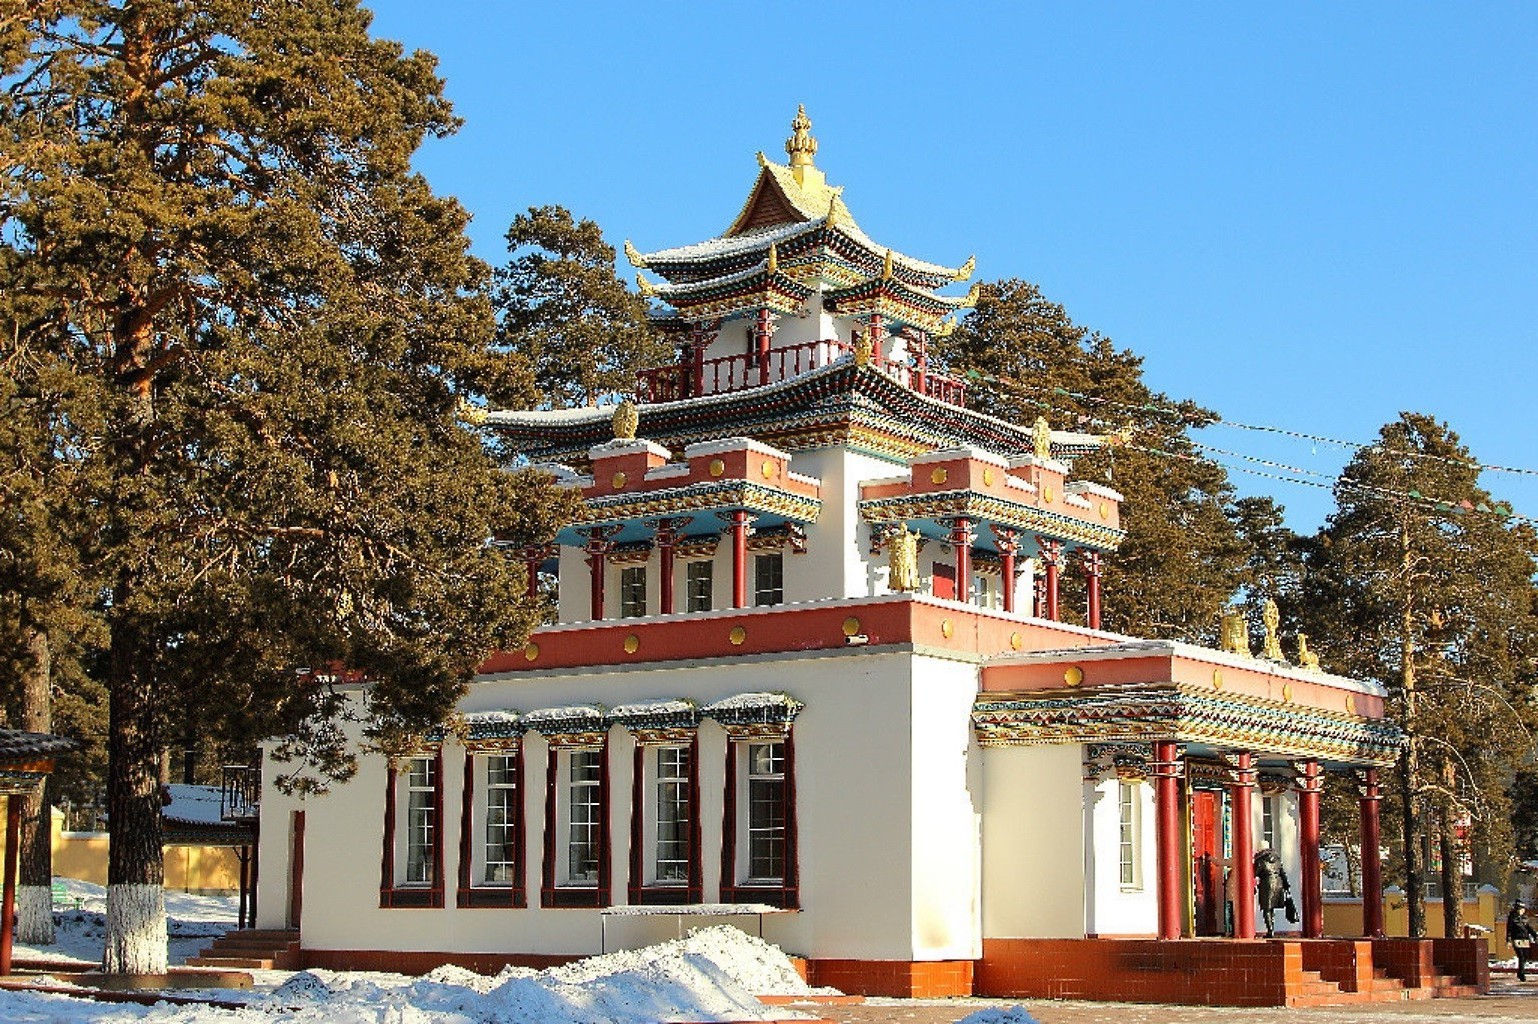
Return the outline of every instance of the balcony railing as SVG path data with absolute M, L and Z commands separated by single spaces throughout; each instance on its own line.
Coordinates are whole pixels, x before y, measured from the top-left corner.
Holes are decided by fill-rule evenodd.
M 258 818 L 261 788 L 260 766 L 228 765 L 223 767 L 221 787 L 221 820 L 235 822 L 251 821 Z
M 791 378 L 831 364 L 852 351 L 850 344 L 834 339 L 826 339 L 773 348 L 763 355 L 749 353 L 706 359 L 701 358 L 638 372 L 637 397 L 644 403 L 666 402 L 704 395 L 739 391 Z M 923 364 L 916 365 L 878 356 L 873 362 L 877 369 L 915 391 L 948 404 L 963 406 L 965 397 L 965 383 L 958 378 L 928 370 Z

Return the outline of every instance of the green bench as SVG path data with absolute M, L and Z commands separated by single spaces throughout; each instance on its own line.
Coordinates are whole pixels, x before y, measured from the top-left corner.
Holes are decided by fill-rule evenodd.
M 51 897 L 53 905 L 62 909 L 73 909 L 78 910 L 82 908 L 83 898 L 79 896 L 70 896 L 62 882 L 54 881 L 51 886 Z

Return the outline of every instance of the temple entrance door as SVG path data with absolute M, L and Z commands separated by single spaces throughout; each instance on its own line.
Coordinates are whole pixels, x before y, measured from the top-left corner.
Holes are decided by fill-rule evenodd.
M 1225 933 L 1225 918 L 1221 831 L 1222 795 L 1217 791 L 1197 790 L 1192 792 L 1192 875 L 1194 890 L 1195 934 L 1199 936 L 1219 936 Z

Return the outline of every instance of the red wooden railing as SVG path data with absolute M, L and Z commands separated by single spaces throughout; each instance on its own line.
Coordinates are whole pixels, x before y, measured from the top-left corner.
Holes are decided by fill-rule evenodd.
M 667 402 L 700 395 L 738 391 L 786 379 L 829 365 L 853 351 L 849 344 L 836 339 L 825 339 L 770 349 L 764 357 L 750 353 L 684 362 L 643 370 L 638 373 L 637 396 L 642 403 Z M 964 406 L 965 384 L 961 379 L 902 361 L 878 357 L 873 361 L 877 369 L 921 394 L 957 406 Z

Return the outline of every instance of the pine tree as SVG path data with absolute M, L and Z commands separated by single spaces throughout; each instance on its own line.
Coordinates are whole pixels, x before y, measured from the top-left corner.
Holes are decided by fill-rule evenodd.
M 1509 525 L 1502 509 L 1478 483 L 1478 466 L 1453 432 L 1429 416 L 1406 412 L 1382 429 L 1376 443 L 1359 451 L 1337 481 L 1335 510 L 1311 549 L 1302 613 L 1326 663 L 1337 671 L 1382 682 L 1390 690 L 1391 710 L 1407 735 L 1395 786 L 1400 825 L 1399 843 L 1413 935 L 1425 934 L 1424 868 L 1430 834 L 1440 848 L 1447 934 L 1457 934 L 1463 858 L 1473 852 L 1483 862 L 1508 860 L 1512 840 L 1505 791 L 1513 770 L 1532 753 L 1534 658 L 1538 653 L 1538 621 L 1534 617 L 1535 538 L 1529 528 Z M 1470 820 L 1473 836 L 1462 836 L 1464 820 Z
M 479 438 L 455 418 L 461 402 L 508 391 L 507 360 L 495 349 L 485 267 L 467 254 L 465 212 L 409 170 L 421 139 L 455 129 L 431 56 L 368 37 L 370 15 L 349 0 L 42 0 L 0 18 L 0 138 L 7 140 L 0 183 L 0 291 L 36 304 L 22 340 L 67 372 L 92 444 L 52 450 L 80 464 L 76 508 L 101 514 L 79 557 L 101 586 L 110 741 L 107 799 L 111 830 L 105 968 L 155 974 L 165 967 L 157 766 L 162 749 L 190 722 L 219 736 L 296 735 L 287 750 L 310 755 L 324 777 L 351 770 L 330 719 L 341 704 L 323 685 L 295 681 L 295 666 L 345 664 L 369 677 L 373 736 L 420 730 L 446 713 L 473 668 L 493 649 L 521 643 L 536 613 L 522 602 L 522 570 L 488 542 L 492 536 L 547 536 L 567 505 L 541 478 L 501 474 Z
M 1190 402 L 1175 402 L 1149 389 L 1142 379 L 1142 358 L 1072 321 L 1063 307 L 1045 298 L 1036 285 L 1017 279 L 983 286 L 977 306 L 950 337 L 934 340 L 935 357 L 951 372 L 972 377 L 967 400 L 978 410 L 1025 425 L 1044 415 L 1054 428 L 1102 433 L 1130 429 L 1130 443 L 1084 456 L 1076 464 L 1076 476 L 1105 481 L 1123 494 L 1122 525 L 1128 535 L 1117 553 L 1105 562 L 1103 621 L 1107 628 L 1138 635 L 1205 641 L 1216 638 L 1219 613 L 1239 586 L 1248 552 L 1231 519 L 1233 492 L 1222 467 L 1200 455 L 1189 440 L 1188 428 L 1217 418 Z M 1082 583 L 1072 571 L 1064 576 L 1065 608 L 1081 603 Z
M 634 391 L 637 371 L 670 360 L 672 350 L 648 327 L 645 302 L 615 276 L 615 250 L 604 241 L 600 228 L 591 220 L 576 221 L 562 206 L 535 207 L 515 218 L 506 235 L 511 260 L 497 272 L 496 303 L 499 321 L 499 343 L 531 372 L 533 404 L 554 407 L 596 405 L 603 397 Z

